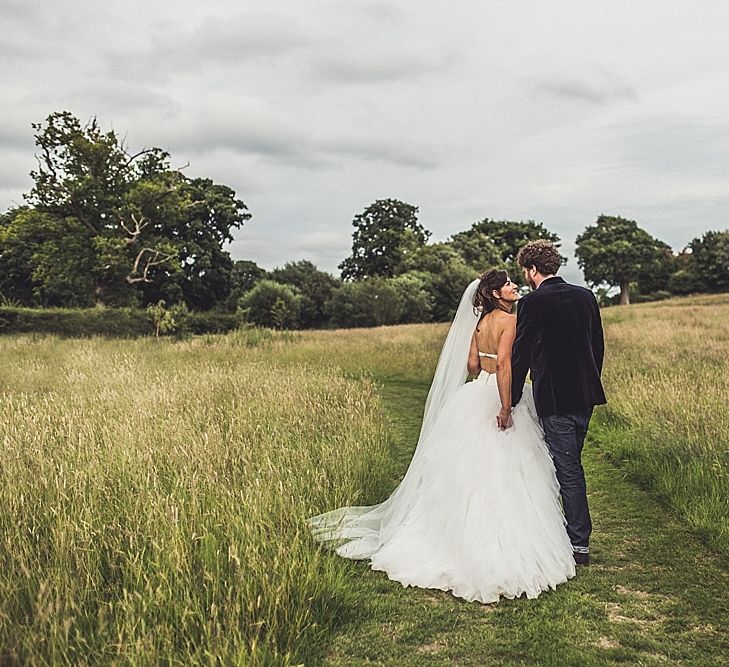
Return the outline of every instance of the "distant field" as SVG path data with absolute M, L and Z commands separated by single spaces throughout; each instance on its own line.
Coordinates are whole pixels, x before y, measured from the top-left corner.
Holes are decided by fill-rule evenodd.
M 355 566 L 311 545 L 303 518 L 343 504 L 368 504 L 386 498 L 406 462 L 403 451 L 395 451 L 377 388 L 385 380 L 393 387 L 427 387 L 447 325 L 410 325 L 380 329 L 279 334 L 251 331 L 187 340 L 64 340 L 34 335 L 0 337 L 0 659 L 22 663 L 261 664 L 316 663 L 326 639 L 360 607 L 359 588 L 350 584 Z M 603 311 L 607 337 L 606 383 L 610 402 L 595 418 L 596 445 L 671 504 L 718 549 L 728 551 L 727 521 L 729 428 L 727 368 L 729 296 L 612 308 Z M 416 402 L 407 418 L 416 422 L 420 412 Z

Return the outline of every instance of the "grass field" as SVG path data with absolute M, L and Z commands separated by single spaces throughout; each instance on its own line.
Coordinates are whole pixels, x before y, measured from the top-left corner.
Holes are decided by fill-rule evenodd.
M 345 575 L 330 556 L 313 549 L 302 527 L 304 518 L 325 504 L 347 502 L 384 493 L 383 476 L 392 464 L 380 405 L 371 380 L 346 378 L 338 371 L 315 365 L 280 365 L 273 359 L 262 359 L 242 340 L 199 339 L 179 345 L 147 339 L 125 342 L 3 338 L 0 355 L 0 477 L 0 640 L 3 652 L 24 662 L 81 664 L 116 660 L 156 664 L 174 657 L 180 665 L 217 659 L 224 663 L 301 653 L 302 647 L 315 645 L 347 602 Z
M 490 606 L 464 603 L 442 592 L 405 589 L 363 564 L 345 561 L 311 543 L 303 518 L 340 505 L 376 502 L 387 497 L 405 470 L 415 442 L 429 380 L 446 327 L 442 325 L 413 325 L 386 329 L 279 334 L 251 331 L 177 341 L 62 340 L 35 336 L 0 337 L 0 564 L 0 664 L 179 664 L 306 665 L 661 664 L 720 664 L 729 652 L 726 541 L 727 422 L 725 414 L 727 333 L 720 323 L 729 315 L 729 298 L 704 298 L 605 310 L 607 346 L 606 382 L 611 405 L 597 414 L 586 461 L 595 526 L 594 565 L 565 586 L 534 601 L 506 601 Z
M 599 412 L 593 433 L 601 448 L 636 480 L 651 489 L 666 501 L 715 548 L 729 555 L 729 329 L 729 294 L 650 303 L 637 307 L 612 308 L 603 312 L 609 352 L 604 377 L 609 393 L 609 407 Z

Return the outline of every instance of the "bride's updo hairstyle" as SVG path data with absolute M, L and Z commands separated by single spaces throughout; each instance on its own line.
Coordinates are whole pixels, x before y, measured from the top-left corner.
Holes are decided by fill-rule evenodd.
M 500 307 L 493 295 L 494 290 L 499 291 L 508 282 L 508 275 L 505 270 L 491 269 L 482 275 L 480 281 L 473 298 L 474 311 L 481 311 L 482 316 Z

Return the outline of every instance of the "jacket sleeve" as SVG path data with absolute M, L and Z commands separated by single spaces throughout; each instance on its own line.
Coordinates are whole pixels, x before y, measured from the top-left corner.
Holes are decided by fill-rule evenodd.
M 516 406 L 522 396 L 523 388 L 529 368 L 536 334 L 534 330 L 536 324 L 529 301 L 525 298 L 520 301 L 518 306 L 516 335 L 512 351 L 512 407 Z
M 592 330 L 592 348 L 595 361 L 599 372 L 602 373 L 604 354 L 604 334 L 601 320 L 600 309 L 596 299 L 593 296 L 594 306 L 594 314 Z

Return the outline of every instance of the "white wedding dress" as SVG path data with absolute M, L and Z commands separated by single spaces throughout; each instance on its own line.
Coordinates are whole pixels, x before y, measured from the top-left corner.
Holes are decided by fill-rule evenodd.
M 525 387 L 523 398 L 513 412 L 513 427 L 501 432 L 495 421 L 501 405 L 495 376 L 482 371 L 476 380 L 464 384 L 469 342 L 477 317 L 468 313 L 476 281 L 467 288 L 444 346 L 429 396 L 418 446 L 405 476 L 388 500 L 374 506 L 346 507 L 310 518 L 308 522 L 315 538 L 334 547 L 339 555 L 353 559 L 370 559 L 371 567 L 405 586 L 439 589 L 469 601 L 496 602 L 500 596 L 514 598 L 524 594 L 531 599 L 574 576 L 575 564 L 559 500 L 559 486 L 535 411 L 530 386 Z

